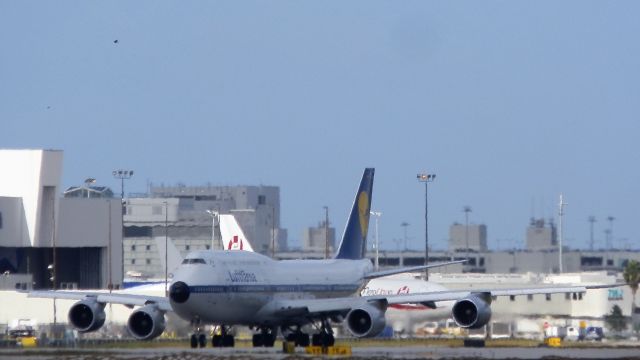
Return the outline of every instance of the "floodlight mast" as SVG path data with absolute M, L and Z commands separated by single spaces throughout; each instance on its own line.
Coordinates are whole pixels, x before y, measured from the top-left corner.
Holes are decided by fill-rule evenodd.
M 428 265 L 429 248 L 428 237 L 428 183 L 434 181 L 436 176 L 435 174 L 420 173 L 416 175 L 419 182 L 423 182 L 425 185 L 425 257 L 424 264 Z M 428 280 L 428 267 L 425 270 L 425 280 Z

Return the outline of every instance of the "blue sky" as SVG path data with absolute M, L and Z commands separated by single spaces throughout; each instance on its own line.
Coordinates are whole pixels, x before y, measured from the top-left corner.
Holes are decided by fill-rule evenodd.
M 108 1 L 1 1 L 0 14 L 0 148 L 53 148 L 65 150 L 63 186 L 78 184 L 87 177 L 96 177 L 99 183 L 120 189 L 110 172 L 117 167 L 136 170 L 126 190 L 144 192 L 147 182 L 171 184 L 264 184 L 281 186 L 282 225 L 289 229 L 290 240 L 299 240 L 303 226 L 315 225 L 323 216 L 323 205 L 330 206 L 330 218 L 341 234 L 363 167 L 376 167 L 373 207 L 383 212 L 380 225 L 382 247 L 395 248 L 393 240 L 404 237 L 400 223 L 408 221 L 409 248 L 424 248 L 424 188 L 415 178 L 423 170 L 438 174 L 429 189 L 430 240 L 433 248 L 445 248 L 450 223 L 464 221 L 463 205 L 472 206 L 470 221 L 487 224 L 490 247 L 521 247 L 530 216 L 554 216 L 560 192 L 566 198 L 565 241 L 569 247 L 587 247 L 589 234 L 587 216 L 596 215 L 596 244 L 604 245 L 605 217 L 613 214 L 615 245 L 638 247 L 637 212 L 639 201 L 640 70 L 639 3 L 631 1 L 415 1 L 254 1 Z

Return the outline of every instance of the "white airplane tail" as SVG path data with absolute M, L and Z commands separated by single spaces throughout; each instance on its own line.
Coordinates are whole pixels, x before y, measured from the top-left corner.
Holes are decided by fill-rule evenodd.
M 159 237 L 154 237 L 158 252 L 163 268 L 164 268 L 165 256 L 167 261 L 167 268 L 169 272 L 173 272 L 181 263 L 183 259 L 179 251 L 175 246 L 172 240 L 168 239 L 168 241 L 166 244 L 167 250 L 167 254 L 165 255 L 165 239 L 164 235 Z
M 222 243 L 224 250 L 241 250 L 254 252 L 253 248 L 233 215 L 227 214 L 220 214 L 219 216 L 221 237 L 222 237 Z

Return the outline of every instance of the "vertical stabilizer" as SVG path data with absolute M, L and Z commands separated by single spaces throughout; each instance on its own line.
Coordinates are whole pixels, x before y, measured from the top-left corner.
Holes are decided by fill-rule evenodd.
M 254 251 L 234 216 L 229 214 L 219 214 L 220 224 L 220 230 L 222 239 L 222 243 L 224 250 L 241 250 L 253 252 Z
M 366 248 L 366 238 L 368 230 L 370 214 L 374 174 L 375 168 L 366 168 L 362 177 L 342 239 L 335 258 L 340 259 L 361 259 L 365 256 Z
M 167 260 L 167 268 L 169 272 L 173 272 L 181 263 L 183 259 L 179 251 L 176 247 L 171 239 L 166 239 L 163 235 L 158 237 L 154 237 L 154 239 L 157 249 L 163 267 L 164 269 L 165 263 L 165 257 Z M 167 249 L 167 253 L 165 256 L 165 245 Z M 168 242 L 165 244 L 165 240 Z

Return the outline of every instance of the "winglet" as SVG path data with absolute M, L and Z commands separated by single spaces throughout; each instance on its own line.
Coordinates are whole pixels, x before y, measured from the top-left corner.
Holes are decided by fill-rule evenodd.
M 366 238 L 368 230 L 371 205 L 373 183 L 375 168 L 366 168 L 363 174 L 343 236 L 335 257 L 337 259 L 361 259 L 365 256 L 366 248 Z

